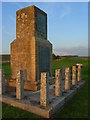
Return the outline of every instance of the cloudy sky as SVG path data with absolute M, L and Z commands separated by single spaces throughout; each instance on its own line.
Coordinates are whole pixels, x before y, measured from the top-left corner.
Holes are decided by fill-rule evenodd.
M 30 5 L 35 5 L 47 13 L 48 17 L 48 39 L 53 45 L 53 51 L 55 54 L 62 55 L 76 55 L 87 56 L 88 54 L 88 3 L 86 2 L 47 2 L 43 3 L 39 2 L 17 2 L 11 3 L 9 2 L 5 3 L 6 2 L 2 3 L 2 49 L 3 47 L 2 52 L 3 54 L 7 54 L 10 53 L 10 43 L 15 39 L 16 35 L 16 11 L 24 7 L 26 7 Z

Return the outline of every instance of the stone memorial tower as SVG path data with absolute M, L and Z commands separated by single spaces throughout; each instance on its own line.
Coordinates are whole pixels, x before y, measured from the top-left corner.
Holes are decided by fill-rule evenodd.
M 37 90 L 38 84 L 38 83 L 40 79 L 41 72 L 49 72 L 50 75 L 52 75 L 52 68 L 51 64 L 52 58 L 52 45 L 47 39 L 47 15 L 45 12 L 34 6 L 30 6 L 25 8 L 24 8 L 17 11 L 16 14 L 16 39 L 12 42 L 10 46 L 11 56 L 11 63 L 12 79 L 9 84 L 11 86 L 15 86 L 16 74 L 17 76 L 18 71 L 22 70 L 26 70 L 27 72 L 27 80 L 24 81 L 24 88 L 28 90 L 33 90 L 33 91 Z

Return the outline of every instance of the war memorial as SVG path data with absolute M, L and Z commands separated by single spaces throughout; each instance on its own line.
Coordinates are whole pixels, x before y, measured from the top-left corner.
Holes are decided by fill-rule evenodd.
M 83 65 L 79 63 L 73 65 L 71 68 L 63 66 L 60 68 L 55 70 L 55 76 L 52 76 L 52 52 L 53 44 L 48 40 L 47 35 L 47 15 L 46 13 L 35 6 L 31 6 L 21 9 L 16 12 L 16 38 L 10 45 L 11 57 L 10 61 L 11 65 L 11 73 L 12 71 L 11 79 L 7 82 L 4 77 L 4 74 L 2 69 L 0 69 L 0 102 L 2 102 L 8 104 L 12 106 L 17 107 L 41 116 L 45 118 L 48 118 L 53 117 L 58 110 L 61 110 L 68 100 L 70 100 L 74 94 L 76 94 L 79 89 L 83 86 L 85 82 L 82 78 L 82 72 Z

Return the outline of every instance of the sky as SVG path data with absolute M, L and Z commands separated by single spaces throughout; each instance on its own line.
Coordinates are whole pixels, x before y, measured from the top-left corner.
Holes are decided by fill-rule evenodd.
M 87 56 L 88 54 L 88 3 L 86 2 L 47 2 L 42 3 L 40 2 L 3 2 L 2 5 L 2 53 L 5 54 L 9 54 L 10 52 L 10 44 L 16 37 L 16 11 L 20 9 L 31 5 L 35 5 L 47 13 L 48 17 L 48 24 L 47 22 L 48 28 L 48 39 L 53 45 L 53 52 L 57 55 L 74 55 Z

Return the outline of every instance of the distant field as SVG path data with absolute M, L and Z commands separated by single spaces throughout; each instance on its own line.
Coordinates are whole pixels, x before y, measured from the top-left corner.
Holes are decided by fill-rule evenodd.
M 10 61 L 10 55 L 2 55 L 2 61 Z
M 88 77 L 89 79 L 88 72 L 88 59 L 86 58 L 82 58 L 76 57 L 78 58 L 65 58 L 58 61 L 54 61 L 52 62 L 53 74 L 54 76 L 54 72 L 56 68 L 61 68 L 63 64 L 64 65 L 71 67 L 74 64 L 79 63 L 83 64 L 82 76 L 83 80 L 87 81 L 86 82 L 84 87 L 75 95 L 73 97 L 68 103 L 68 104 L 65 105 L 63 110 L 62 111 L 58 111 L 58 114 L 57 112 L 56 117 L 61 118 L 88 118 Z M 3 118 L 40 118 L 40 117 L 31 113 L 24 111 L 20 109 L 9 106 L 10 105 L 3 104 Z M 7 79 L 9 79 L 11 74 L 10 63 L 3 63 L 2 66 L 4 70 L 6 80 Z M 7 59 L 11 58 L 9 57 L 11 56 L 7 57 L 6 58 Z M 5 58 L 4 56 L 3 60 L 5 60 Z

